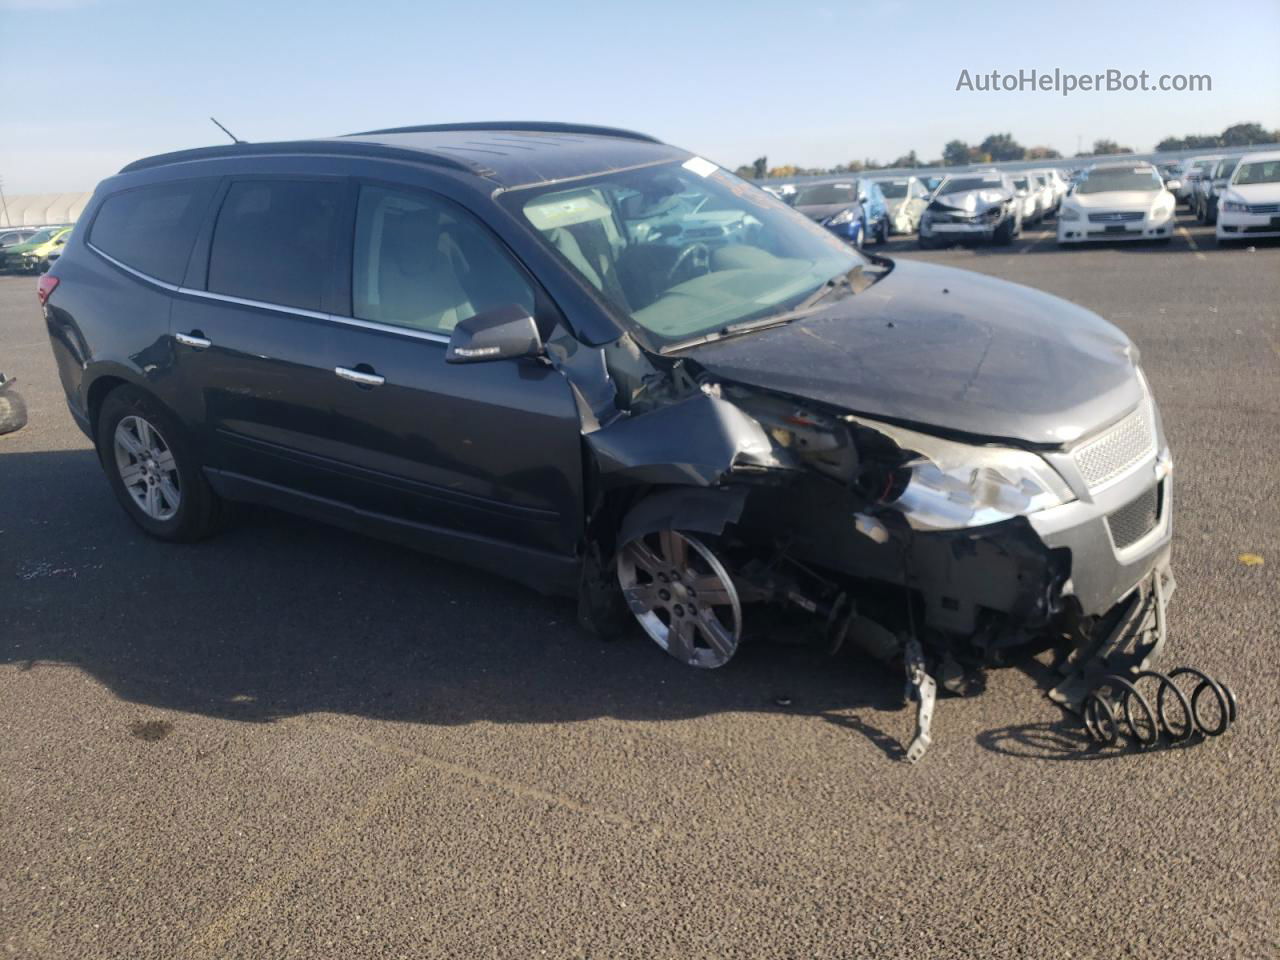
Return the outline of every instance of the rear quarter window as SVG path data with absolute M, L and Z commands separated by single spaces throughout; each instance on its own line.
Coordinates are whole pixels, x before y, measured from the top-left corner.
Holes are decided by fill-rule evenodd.
M 216 180 L 199 180 L 140 187 L 112 195 L 104 201 L 93 222 L 89 238 L 90 244 L 115 259 L 143 273 L 174 284 L 181 283 L 195 238 L 216 185 Z

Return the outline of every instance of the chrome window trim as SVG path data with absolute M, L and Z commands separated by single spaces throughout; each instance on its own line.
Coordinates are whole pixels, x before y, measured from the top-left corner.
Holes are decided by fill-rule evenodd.
M 385 323 L 260 301 L 185 287 L 159 279 L 136 269 L 107 254 L 87 240 L 85 245 L 103 259 L 133 276 L 173 293 L 267 310 L 392 334 L 433 343 L 448 344 L 451 339 L 445 335 Z
M 181 292 L 181 286 L 167 282 L 131 267 L 112 257 L 96 247 L 91 241 L 85 240 L 86 246 L 105 260 L 128 273 L 145 281 L 173 292 Z

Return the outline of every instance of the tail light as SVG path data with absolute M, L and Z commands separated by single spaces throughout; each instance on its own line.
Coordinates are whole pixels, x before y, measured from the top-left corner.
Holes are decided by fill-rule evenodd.
M 49 273 L 46 273 L 40 276 L 37 285 L 37 297 L 40 304 L 45 305 L 49 297 L 57 287 L 60 281 L 58 277 Z

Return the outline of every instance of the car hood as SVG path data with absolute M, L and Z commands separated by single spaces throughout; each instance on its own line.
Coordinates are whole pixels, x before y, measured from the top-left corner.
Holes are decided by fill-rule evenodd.
M 797 205 L 794 209 L 813 220 L 821 221 L 846 209 L 856 206 L 856 204 L 849 202 L 840 202 L 831 204 L 803 205 Z
M 1071 199 L 1074 204 L 1085 209 L 1139 209 L 1146 210 L 1153 206 L 1162 193 L 1161 191 L 1107 191 L 1098 193 L 1084 194 L 1076 193 Z
M 827 404 L 847 411 L 952 433 L 1041 445 L 1064 445 L 1122 416 L 1139 404 L 1144 392 L 1135 370 L 1136 349 L 1122 332 L 1092 312 L 1045 293 L 969 271 L 899 260 L 890 272 L 874 285 L 800 321 L 695 347 L 687 353 L 713 376 Z
M 1232 184 L 1226 188 L 1239 195 L 1247 202 L 1252 204 L 1259 203 L 1280 201 L 1280 183 L 1258 183 L 1256 184 Z
M 972 214 L 981 213 L 993 207 L 997 207 L 1008 200 L 1012 195 L 1006 190 L 988 187 L 981 190 L 965 191 L 936 195 L 930 204 L 934 209 L 947 210 L 955 210 L 963 213 Z M 979 194 L 993 192 L 1000 194 L 999 199 L 988 201 L 983 199 Z

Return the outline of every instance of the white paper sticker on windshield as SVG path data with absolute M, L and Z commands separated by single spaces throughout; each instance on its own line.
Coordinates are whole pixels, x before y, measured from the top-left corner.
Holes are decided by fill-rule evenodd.
M 682 164 L 683 167 L 701 177 L 706 178 L 718 169 L 717 165 L 701 157 L 694 156 Z

